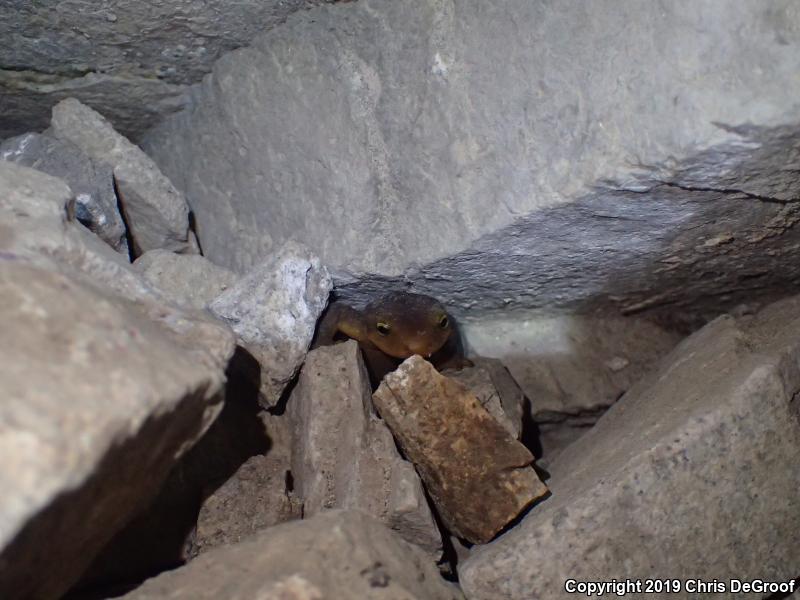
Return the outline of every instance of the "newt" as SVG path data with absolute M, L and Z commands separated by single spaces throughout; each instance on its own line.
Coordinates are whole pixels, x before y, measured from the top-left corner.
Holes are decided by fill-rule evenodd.
M 313 346 L 330 345 L 342 337 L 357 340 L 362 351 L 373 388 L 377 387 L 384 375 L 392 371 L 404 360 L 414 355 L 419 355 L 427 359 L 438 369 L 468 366 L 470 362 L 465 359 L 455 323 L 439 301 L 429 296 L 405 292 L 393 292 L 371 302 L 360 311 L 340 301 L 332 302 L 321 319 Z

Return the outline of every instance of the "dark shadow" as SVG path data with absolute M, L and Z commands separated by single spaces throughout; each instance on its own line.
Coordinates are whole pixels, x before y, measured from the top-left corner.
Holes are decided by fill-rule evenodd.
M 194 212 L 190 210 L 188 214 L 189 231 L 193 233 L 201 256 L 205 256 L 200 238 L 198 234 L 196 217 Z
M 252 378 L 251 366 L 254 359 L 245 349 L 237 348 L 227 371 L 228 381 L 225 391 L 225 402 L 222 411 L 200 440 L 180 460 L 171 471 L 155 500 L 118 533 L 96 558 L 81 580 L 65 597 L 69 600 L 86 600 L 102 597 L 112 597 L 116 590 L 125 593 L 146 579 L 185 563 L 189 555 L 199 512 L 205 499 L 229 479 L 248 458 L 268 453 L 271 444 L 259 415 L 261 409 L 258 403 L 258 384 Z

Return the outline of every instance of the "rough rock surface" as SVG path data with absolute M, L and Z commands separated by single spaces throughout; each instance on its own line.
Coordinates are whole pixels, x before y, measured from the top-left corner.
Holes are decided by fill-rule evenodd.
M 51 175 L 62 178 L 70 187 L 75 196 L 76 218 L 110 245 L 127 256 L 128 250 L 125 225 L 119 212 L 116 194 L 114 190 L 113 172 L 110 166 L 96 163 L 75 145 L 46 135 L 30 133 L 7 140 L 0 145 L 0 159 L 36 169 Z
M 351 340 L 344 343 L 318 348 L 309 353 L 287 406 L 293 425 L 292 471 L 297 492 L 303 500 L 304 515 L 309 516 L 330 508 L 358 509 L 373 516 L 394 530 L 406 540 L 421 547 L 438 558 L 441 554 L 442 541 L 420 482 L 412 464 L 400 457 L 391 434 L 383 421 L 376 417 L 372 408 L 370 382 L 356 341 Z
M 67 99 L 54 106 L 51 127 L 52 134 L 77 146 L 95 161 L 112 167 L 118 198 L 132 237 L 135 255 L 154 249 L 164 249 L 180 252 L 194 252 L 189 236 L 189 209 L 183 196 L 140 149 L 114 130 L 110 123 L 100 114 L 74 99 Z
M 523 423 L 523 412 L 525 408 L 525 397 L 522 391 L 501 362 L 495 359 L 472 357 L 473 366 L 457 370 L 447 370 L 443 374 L 460 383 L 469 389 L 476 397 L 480 403 L 503 427 L 511 435 L 517 439 L 521 438 Z
M 721 312 L 755 291 L 766 296 L 800 284 L 798 210 L 800 154 L 798 150 L 800 79 L 800 11 L 792 0 L 779 0 L 767 8 L 760 0 L 683 1 L 666 5 L 605 0 L 563 6 L 518 0 L 460 2 L 371 0 L 294 14 L 286 23 L 218 61 L 211 76 L 193 90 L 194 105 L 158 126 L 146 139 L 146 150 L 191 199 L 208 258 L 241 273 L 289 235 L 308 245 L 336 270 L 342 297 L 357 301 L 377 289 L 400 288 L 440 297 L 457 316 L 501 309 L 614 307 L 629 312 L 685 313 L 688 324 Z M 787 268 L 771 268 L 777 259 Z
M 237 543 L 256 532 L 281 523 L 300 518 L 303 514 L 301 501 L 292 490 L 287 488 L 287 480 L 291 475 L 291 429 L 288 418 L 261 414 L 269 440 L 269 447 L 266 452 L 249 458 L 217 489 L 205 500 L 199 513 L 196 531 L 191 548 L 191 555 L 197 555 L 217 546 Z
M 22 0 L 10 0 L 3 4 L 3 19 L 0 23 L 0 139 L 32 129 L 45 129 L 51 107 L 64 97 L 73 96 L 108 116 L 117 129 L 132 139 L 184 104 L 185 85 L 199 80 L 222 53 L 245 44 L 256 34 L 272 28 L 296 10 L 319 4 L 319 0 L 247 0 L 237 3 L 235 9 L 222 0 L 164 2 L 160 0 L 109 0 L 99 4 L 90 0 L 78 0 L 52 5 L 40 5 Z
M 415 465 L 443 521 L 450 531 L 474 543 L 486 543 L 534 501 L 548 493 L 531 466 L 534 457 L 495 420 L 466 387 L 436 372 L 432 365 L 419 356 L 411 356 L 395 371 L 386 376 L 373 396 L 376 408 L 391 430 L 405 454 Z
M 232 286 L 238 278 L 238 275 L 226 269 L 216 266 L 203 256 L 179 254 L 164 250 L 150 250 L 134 261 L 134 269 L 140 272 L 146 281 L 164 293 L 169 299 L 178 304 L 200 309 L 205 307 L 218 296 Z
M 301 245 L 290 242 L 264 260 L 261 264 L 239 280 L 210 304 L 210 311 L 229 324 L 236 334 L 241 346 L 249 352 L 261 368 L 259 376 L 262 400 L 266 408 L 277 404 L 285 387 L 299 369 L 311 342 L 318 317 L 326 306 L 332 283 L 327 270 L 314 255 Z
M 0 412 L 0 454 L 6 463 L 0 471 L 1 487 L 7 491 L 0 500 L 0 597 L 58 597 L 79 575 L 110 537 L 153 497 L 179 455 L 203 432 L 220 408 L 224 368 L 234 349 L 233 336 L 227 328 L 205 316 L 168 305 L 132 271 L 126 259 L 72 219 L 73 194 L 63 181 L 40 172 L 0 160 L 0 288 L 2 317 L 4 402 Z M 52 543 L 54 539 L 70 539 L 70 544 Z M 72 542 L 83 549 L 76 553 Z
M 681 337 L 645 320 L 633 317 L 615 318 L 571 315 L 551 316 L 517 314 L 462 324 L 472 352 L 500 359 L 530 400 L 532 417 L 539 424 L 565 423 L 572 426 L 589 426 L 627 390 L 649 372 L 677 344 Z
M 325 600 L 393 600 L 401 598 L 411 600 L 459 600 L 463 597 L 456 587 L 441 579 L 434 565 L 422 551 L 403 541 L 373 518 L 359 512 L 338 510 L 324 513 L 308 520 L 279 525 L 233 546 L 216 549 L 199 557 L 187 566 L 161 575 L 148 581 L 136 590 L 124 596 L 125 600 L 142 600 L 181 597 L 202 599 L 237 598 Z
M 551 467 L 551 497 L 506 535 L 478 550 L 459 568 L 461 583 L 470 599 L 566 598 L 564 579 L 595 580 L 601 574 L 611 574 L 618 579 L 648 577 L 660 572 L 675 578 L 789 580 L 797 575 L 797 538 L 800 533 L 800 419 L 797 402 L 800 378 L 800 297 L 771 305 L 754 317 L 722 316 L 680 344 L 653 374 L 635 386 L 601 418 L 589 432 L 563 452 Z

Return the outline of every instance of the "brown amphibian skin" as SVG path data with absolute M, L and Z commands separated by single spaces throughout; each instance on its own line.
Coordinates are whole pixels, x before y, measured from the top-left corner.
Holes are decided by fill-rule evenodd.
M 342 302 L 334 302 L 329 306 L 320 323 L 314 346 L 329 345 L 342 337 L 357 340 L 363 352 L 373 387 L 377 386 L 384 375 L 393 370 L 404 360 L 414 355 L 419 355 L 429 360 L 439 369 L 447 367 L 463 367 L 470 363 L 463 358 L 455 325 L 443 306 L 435 299 L 429 296 L 404 292 L 392 292 L 370 303 L 361 312 Z

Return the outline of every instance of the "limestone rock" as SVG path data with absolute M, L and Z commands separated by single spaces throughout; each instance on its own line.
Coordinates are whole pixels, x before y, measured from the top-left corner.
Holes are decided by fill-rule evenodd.
M 456 587 L 441 579 L 434 565 L 422 551 L 403 541 L 373 518 L 359 512 L 334 510 L 318 515 L 312 519 L 283 524 L 264 531 L 236 545 L 215 549 L 198 557 L 187 566 L 158 576 L 123 597 L 127 600 L 141 600 L 182 597 L 199 599 L 238 598 L 344 600 L 360 599 L 369 600 L 459 600 L 463 597 Z
M 370 514 L 394 530 L 406 540 L 421 547 L 438 558 L 441 554 L 442 542 L 419 479 L 412 465 L 399 456 L 391 434 L 384 423 L 375 416 L 372 409 L 369 378 L 361 358 L 357 342 L 351 340 L 344 343 L 318 348 L 309 353 L 287 406 L 294 427 L 292 461 L 292 470 L 297 491 L 303 500 L 304 514 L 308 516 L 330 508 L 358 509 Z
M 134 268 L 141 273 L 145 280 L 158 289 L 176 304 L 202 309 L 218 296 L 232 286 L 239 276 L 234 273 L 219 267 L 198 254 L 178 254 L 164 250 L 150 250 L 134 261 Z
M 662 363 L 660 368 L 635 386 L 603 416 L 591 430 L 561 453 L 550 469 L 552 496 L 506 535 L 475 551 L 459 569 L 461 583 L 470 599 L 566 598 L 564 579 L 595 580 L 599 574 L 612 573 L 618 579 L 647 577 L 667 572 L 671 578 L 792 580 L 797 574 L 796 540 L 800 534 L 800 429 L 796 393 L 800 385 L 800 297 L 770 306 L 754 317 L 721 317 L 682 342 Z
M 797 99 L 800 95 L 800 15 L 791 0 L 779 0 L 766 11 L 762 0 L 717 0 L 691 4 L 623 3 L 610 0 L 562 5 L 522 0 L 440 2 L 436 1 L 370 0 L 304 12 L 218 61 L 212 74 L 192 91 L 192 107 L 167 119 L 146 137 L 145 148 L 192 202 L 204 251 L 212 261 L 241 273 L 290 236 L 308 245 L 336 274 L 339 297 L 357 304 L 378 289 L 403 289 L 442 298 L 457 319 L 501 310 L 602 308 L 677 317 L 689 328 L 755 294 L 768 296 L 800 283 L 798 206 L 785 201 L 800 196 Z
M 74 99 L 67 99 L 54 106 L 51 125 L 53 135 L 60 139 L 69 141 L 78 147 L 95 161 L 112 167 L 118 196 L 134 245 L 133 251 L 137 256 L 149 250 L 161 248 L 178 252 L 190 252 L 188 207 L 183 196 L 159 170 L 155 163 L 138 148 L 117 132 L 103 116 Z
M 73 583 L 104 544 L 138 510 L 151 501 L 179 454 L 204 431 L 221 407 L 222 369 L 203 361 L 185 338 L 154 321 L 139 305 L 60 272 L 39 268 L 22 258 L 3 252 L 0 261 L 0 353 L 0 379 L 3 383 L 0 411 L 0 488 L 6 491 L 0 496 L 0 597 L 57 598 Z
M 444 372 L 446 376 L 460 383 L 469 389 L 476 397 L 480 403 L 503 427 L 511 435 L 516 439 L 520 439 L 522 432 L 522 421 L 525 399 L 524 394 L 501 362 L 495 359 L 472 357 L 471 360 L 475 366 L 456 370 L 448 370 Z
M 260 385 L 263 405 L 270 407 L 277 403 L 286 385 L 293 377 L 301 365 L 312 339 L 317 320 L 326 305 L 332 282 L 327 270 L 313 254 L 300 244 L 288 243 L 278 252 L 271 255 L 212 302 L 209 308 L 218 317 L 229 324 L 236 334 L 240 344 L 252 355 L 260 367 Z
M 486 543 L 530 504 L 548 492 L 531 467 L 533 456 L 494 419 L 467 388 L 436 372 L 432 365 L 418 356 L 411 356 L 394 372 L 386 376 L 373 397 L 376 407 L 408 458 L 415 464 L 442 519 L 450 531 L 474 543 Z
M 127 256 L 128 252 L 125 226 L 119 213 L 115 191 L 111 167 L 97 163 L 90 158 L 75 145 L 46 135 L 29 133 L 18 137 L 7 140 L 0 145 L 0 159 L 36 169 L 51 175 L 62 178 L 70 187 L 75 196 L 76 218 L 115 249 Z

